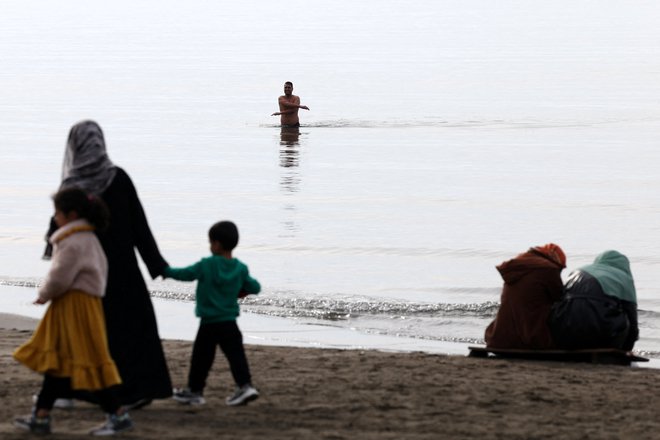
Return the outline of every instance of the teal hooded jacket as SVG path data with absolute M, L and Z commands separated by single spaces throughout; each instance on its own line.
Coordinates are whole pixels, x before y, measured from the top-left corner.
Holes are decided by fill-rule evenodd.
M 636 292 L 628 258 L 619 252 L 614 250 L 609 250 L 598 255 L 592 264 L 580 268 L 579 270 L 586 272 L 596 278 L 605 294 L 636 304 L 637 305 Z
M 243 292 L 251 294 L 260 293 L 261 287 L 258 281 L 250 276 L 248 267 L 236 258 L 229 259 L 222 256 L 213 255 L 205 258 L 187 267 L 179 268 L 166 267 L 164 274 L 167 277 L 182 281 L 193 281 L 197 279 L 195 315 L 201 318 L 201 323 L 205 324 L 226 321 L 235 321 L 239 314 L 238 294 Z

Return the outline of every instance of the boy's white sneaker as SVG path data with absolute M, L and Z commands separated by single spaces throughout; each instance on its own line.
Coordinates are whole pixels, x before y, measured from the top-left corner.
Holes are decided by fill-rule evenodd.
M 202 405 L 206 403 L 204 398 L 201 393 L 196 392 L 192 392 L 189 388 L 184 388 L 180 389 L 178 388 L 174 388 L 172 398 L 178 402 L 183 404 L 194 405 Z
M 247 405 L 251 401 L 255 400 L 259 397 L 259 393 L 250 383 L 245 385 L 237 388 L 234 394 L 226 399 L 226 404 L 229 406 L 234 406 Z

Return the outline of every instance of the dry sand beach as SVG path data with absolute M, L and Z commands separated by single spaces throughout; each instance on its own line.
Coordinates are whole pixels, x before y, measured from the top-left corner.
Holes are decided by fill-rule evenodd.
M 660 369 L 470 358 L 419 353 L 394 353 L 373 351 L 270 347 L 249 345 L 247 349 L 256 384 L 263 396 L 247 407 L 231 408 L 224 406 L 224 397 L 232 391 L 231 380 L 223 358 L 217 358 L 206 393 L 208 404 L 201 407 L 186 407 L 169 400 L 159 401 L 141 410 L 132 411 L 136 429 L 120 437 L 139 439 L 466 439 L 660 439 Z M 2 370 L 0 439 L 31 438 L 11 425 L 14 416 L 29 412 L 32 394 L 39 389 L 40 377 L 12 359 L 12 351 L 30 336 L 36 321 L 12 315 L 0 315 L 0 362 Z M 78 402 L 73 410 L 54 410 L 52 439 L 88 438 L 87 431 L 103 418 L 98 408 Z M 191 342 L 164 341 L 174 384 L 182 384 L 186 376 Z

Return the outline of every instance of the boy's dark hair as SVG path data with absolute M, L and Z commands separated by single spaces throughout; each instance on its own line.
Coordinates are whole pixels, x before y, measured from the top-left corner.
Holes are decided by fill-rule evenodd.
M 65 214 L 75 211 L 79 217 L 87 220 L 100 232 L 104 231 L 108 227 L 110 218 L 109 210 L 103 200 L 93 195 L 89 195 L 80 188 L 71 188 L 63 189 L 54 194 L 52 198 L 56 209 Z
M 225 251 L 231 251 L 237 246 L 239 239 L 239 234 L 237 226 L 232 221 L 221 221 L 214 224 L 209 230 L 209 239 L 212 241 L 216 241 L 220 243 Z
M 293 83 L 291 81 L 287 81 L 286 80 L 285 85 L 291 85 L 289 86 L 293 87 Z

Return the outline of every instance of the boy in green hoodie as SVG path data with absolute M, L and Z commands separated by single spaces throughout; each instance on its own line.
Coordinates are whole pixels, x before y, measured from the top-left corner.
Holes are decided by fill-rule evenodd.
M 190 281 L 197 280 L 195 313 L 201 320 L 193 348 L 187 388 L 173 390 L 173 399 L 184 404 L 201 405 L 205 403 L 203 392 L 207 378 L 215 357 L 216 345 L 219 345 L 229 363 L 232 375 L 237 386 L 236 392 L 225 400 L 228 406 L 244 405 L 260 396 L 251 383 L 251 376 L 243 345 L 242 335 L 235 320 L 239 314 L 238 298 L 250 294 L 260 293 L 260 283 L 250 276 L 246 265 L 232 256 L 232 251 L 238 243 L 239 235 L 236 225 L 229 221 L 222 221 L 213 225 L 209 231 L 210 249 L 213 255 L 205 258 L 190 266 L 182 268 L 167 267 L 163 276 L 182 281 Z

